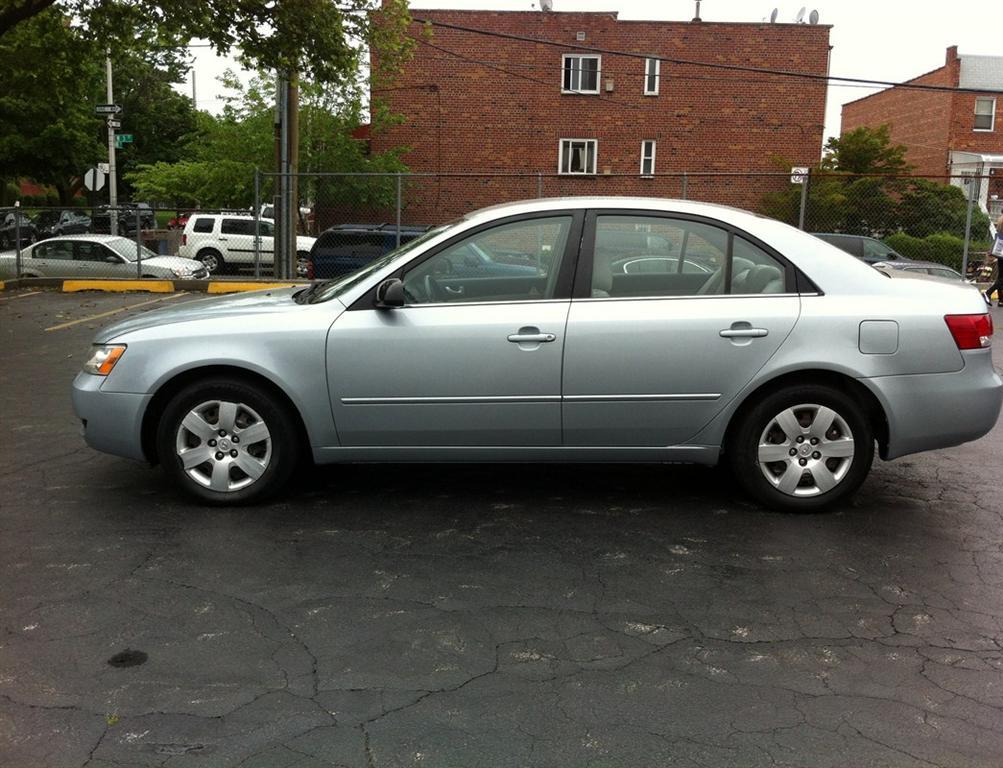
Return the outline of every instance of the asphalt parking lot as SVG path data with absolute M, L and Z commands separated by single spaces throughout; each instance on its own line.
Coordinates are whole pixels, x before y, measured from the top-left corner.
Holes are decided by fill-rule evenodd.
M 796 516 L 767 512 L 741 498 L 725 471 L 672 466 L 345 466 L 304 473 L 281 502 L 239 511 L 202 508 L 179 496 L 159 471 L 91 451 L 81 442 L 68 391 L 96 327 L 117 317 L 199 297 L 21 292 L 0 295 L 0 766 L 242 766 L 254 768 L 544 766 L 715 766 L 1000 766 L 1003 751 L 1003 422 L 978 443 L 877 465 L 853 503 L 833 513 Z M 995 364 L 1003 369 L 1003 335 L 997 330 Z

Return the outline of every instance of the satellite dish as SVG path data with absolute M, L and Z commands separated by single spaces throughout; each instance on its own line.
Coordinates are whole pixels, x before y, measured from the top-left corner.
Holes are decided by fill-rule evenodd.
M 770 23 L 775 23 L 778 16 L 779 11 L 778 8 L 774 8 L 771 13 L 770 16 Z
M 812 10 L 809 15 L 809 23 L 813 25 L 818 24 L 819 18 L 819 12 L 816 10 Z
M 806 7 L 802 7 L 798 12 L 795 19 L 794 23 L 802 23 L 806 12 L 807 11 Z
M 540 0 L 540 7 L 543 12 L 550 12 L 553 8 L 553 4 L 552 0 Z

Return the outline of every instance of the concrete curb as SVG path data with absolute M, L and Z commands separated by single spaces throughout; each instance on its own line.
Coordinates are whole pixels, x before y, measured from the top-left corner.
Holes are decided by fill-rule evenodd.
M 168 280 L 92 279 L 20 278 L 11 280 L 0 281 L 0 291 L 22 288 L 44 288 L 57 289 L 63 292 L 98 291 L 103 292 L 133 292 L 170 293 L 179 291 L 194 292 L 205 292 L 209 294 L 220 294 L 304 285 L 306 281 L 246 280 Z

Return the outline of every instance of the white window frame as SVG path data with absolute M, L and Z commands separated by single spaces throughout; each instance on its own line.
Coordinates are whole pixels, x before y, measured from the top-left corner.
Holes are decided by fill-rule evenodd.
M 562 94 L 592 94 L 596 95 L 600 94 L 602 68 L 601 55 L 593 54 L 562 54 L 561 90 Z M 586 59 L 596 59 L 596 86 L 594 90 L 574 89 L 565 88 L 565 75 L 567 71 L 567 60 L 574 59 L 579 61 L 577 66 L 578 82 L 581 86 L 582 71 L 581 60 Z M 572 72 L 574 73 L 576 65 L 572 65 Z
M 660 58 L 645 58 L 644 81 L 644 87 L 643 94 L 646 96 L 656 96 L 659 94 L 660 78 Z M 654 77 L 654 88 L 649 90 L 649 78 Z M 654 64 L 654 71 L 650 72 L 651 65 Z
M 973 130 L 979 132 L 993 132 L 995 127 L 995 123 L 996 101 L 995 97 L 976 97 L 975 102 L 975 117 L 981 116 L 978 110 L 979 101 L 987 101 L 991 103 L 990 122 L 990 126 L 987 128 L 973 127 Z
M 642 140 L 641 146 L 640 174 L 642 178 L 653 178 L 655 173 L 655 161 L 657 144 L 656 140 Z M 651 167 L 649 172 L 645 173 L 645 163 L 646 159 L 650 159 L 650 163 Z M 650 145 L 651 151 L 650 158 L 646 154 L 646 145 Z
M 596 169 L 598 166 L 598 141 L 595 139 L 577 138 L 562 138 L 559 140 L 558 175 L 596 175 Z M 592 157 L 593 163 L 593 167 L 584 171 L 563 170 L 564 166 L 564 154 L 566 144 L 570 150 L 574 143 L 585 143 L 586 166 L 588 162 L 588 146 L 590 143 L 593 147 Z

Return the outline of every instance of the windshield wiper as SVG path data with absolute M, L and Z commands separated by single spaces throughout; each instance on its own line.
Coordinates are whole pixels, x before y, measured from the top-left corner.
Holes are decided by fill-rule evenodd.
M 312 298 L 324 288 L 334 282 L 334 280 L 325 280 L 312 283 L 310 286 L 295 294 L 294 299 L 299 304 L 313 303 Z

